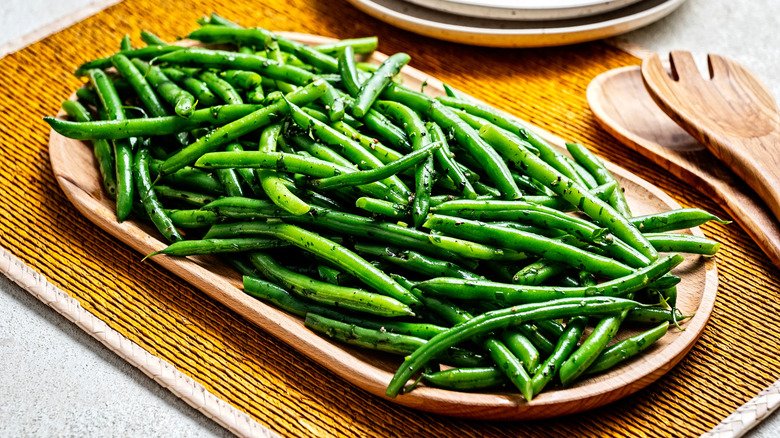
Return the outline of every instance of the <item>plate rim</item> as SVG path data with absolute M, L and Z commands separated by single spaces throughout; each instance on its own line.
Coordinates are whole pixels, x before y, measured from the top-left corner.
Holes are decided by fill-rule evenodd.
M 613 36 L 634 30 L 661 19 L 673 12 L 687 0 L 663 0 L 653 7 L 632 15 L 589 24 L 558 27 L 554 24 L 544 28 L 545 21 L 531 22 L 539 24 L 538 28 L 522 29 L 507 29 L 463 26 L 440 22 L 403 13 L 385 6 L 376 0 L 346 0 L 352 5 L 363 12 L 379 20 L 402 29 L 425 36 L 462 44 L 496 47 L 517 48 L 545 47 L 580 43 Z M 410 5 L 402 0 L 378 0 L 395 4 L 406 4 L 411 7 L 422 8 L 416 5 Z M 559 23 L 567 21 L 562 20 L 551 23 Z
M 423 7 L 457 15 L 499 20 L 536 21 L 559 20 L 579 18 L 601 14 L 625 7 L 644 0 L 576 0 L 580 4 L 558 5 L 546 5 L 540 0 L 533 1 L 527 0 L 523 3 L 538 3 L 522 5 L 512 4 L 517 2 L 504 3 L 499 0 L 403 0 Z

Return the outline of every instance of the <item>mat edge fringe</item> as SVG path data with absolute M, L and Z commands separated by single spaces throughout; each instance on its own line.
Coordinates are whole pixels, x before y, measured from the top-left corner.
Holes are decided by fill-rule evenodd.
M 112 328 L 82 307 L 78 301 L 51 283 L 41 274 L 31 268 L 3 247 L 0 247 L 0 272 L 36 298 L 76 325 L 120 357 L 140 370 L 156 382 L 197 410 L 238 436 L 254 438 L 278 438 L 277 434 L 258 423 L 245 413 L 237 409 L 207 390 L 205 387 L 181 372 L 168 362 L 150 353 Z

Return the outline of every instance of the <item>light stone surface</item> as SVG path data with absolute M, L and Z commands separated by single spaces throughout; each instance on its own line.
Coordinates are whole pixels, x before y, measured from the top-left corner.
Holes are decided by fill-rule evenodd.
M 229 432 L 190 407 L 61 316 L 0 274 L 0 414 L 0 437 L 53 436 L 179 436 L 198 437 L 229 436 Z M 706 69 L 705 53 L 716 53 L 729 57 L 746 65 L 768 84 L 775 97 L 780 96 L 780 82 L 775 73 L 780 70 L 780 34 L 777 30 L 780 0 L 753 0 L 746 2 L 727 0 L 690 0 L 672 15 L 652 25 L 625 35 L 626 40 L 663 54 L 672 49 L 691 50 L 702 69 Z M 85 7 L 92 7 L 101 0 L 1 0 L 0 5 L 0 47 L 35 31 Z M 747 435 L 753 438 L 780 437 L 780 415 L 774 415 Z

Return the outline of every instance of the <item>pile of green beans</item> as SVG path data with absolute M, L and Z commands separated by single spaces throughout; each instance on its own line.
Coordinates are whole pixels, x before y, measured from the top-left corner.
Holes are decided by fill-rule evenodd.
M 419 383 L 451 390 L 480 391 L 518 391 L 529 401 L 547 386 L 569 387 L 582 375 L 603 372 L 641 352 L 685 318 L 676 309 L 677 278 L 671 271 L 685 259 L 678 252 L 713 256 L 718 242 L 674 232 L 719 219 L 699 209 L 684 209 L 633 218 L 622 189 L 600 159 L 580 144 L 568 144 L 571 158 L 545 142 L 513 118 L 446 87 L 447 96 L 433 97 L 403 86 L 399 73 L 411 58 L 404 53 L 392 55 L 380 65 L 362 64 L 359 57 L 376 50 L 377 38 L 356 38 L 310 47 L 259 28 L 243 28 L 213 13 L 189 36 L 207 47 L 187 48 L 169 44 L 146 30 L 140 36 L 149 46 L 133 48 L 126 36 L 115 55 L 85 63 L 75 73 L 89 80 L 63 108 L 71 120 L 44 118 L 56 132 L 71 138 L 91 141 L 107 194 L 116 200 L 118 222 L 129 218 L 153 224 L 171 245 L 146 257 L 182 257 L 217 253 L 244 276 L 244 292 L 303 318 L 307 327 L 334 340 L 406 357 L 386 391 L 391 398 Z M 645 324 L 645 331 L 618 331 Z

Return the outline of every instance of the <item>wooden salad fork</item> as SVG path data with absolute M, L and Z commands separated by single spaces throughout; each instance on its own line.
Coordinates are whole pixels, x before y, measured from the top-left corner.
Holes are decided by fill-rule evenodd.
M 710 79 L 703 77 L 695 65 L 692 55 L 686 51 L 672 51 L 670 55 L 671 75 L 666 70 L 659 56 L 655 54 L 645 59 L 641 66 L 643 82 L 652 98 L 666 114 L 705 146 L 759 194 L 776 217 L 780 220 L 780 115 L 772 95 L 754 74 L 738 63 L 717 55 L 708 55 Z

